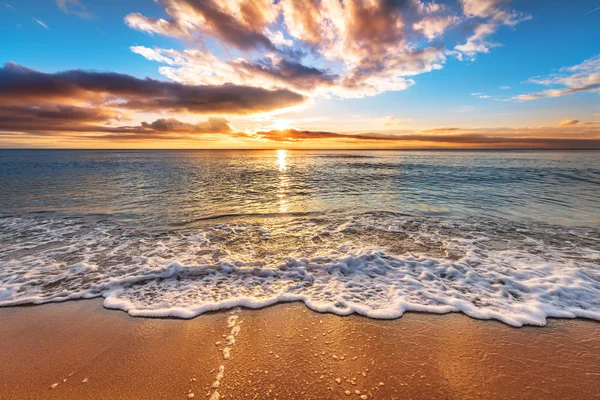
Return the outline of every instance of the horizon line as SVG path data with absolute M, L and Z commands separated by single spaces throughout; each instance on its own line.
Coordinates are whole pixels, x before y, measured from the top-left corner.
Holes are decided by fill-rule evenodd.
M 80 151 L 276 151 L 280 150 L 293 151 L 600 151 L 600 148 L 548 148 L 490 148 L 371 148 L 281 148 L 187 148 L 48 148 L 38 147 L 32 148 L 24 147 L 22 148 L 14 147 L 0 148 L 0 151 L 7 150 L 24 151 L 24 150 L 47 151 L 65 151 L 69 150 Z

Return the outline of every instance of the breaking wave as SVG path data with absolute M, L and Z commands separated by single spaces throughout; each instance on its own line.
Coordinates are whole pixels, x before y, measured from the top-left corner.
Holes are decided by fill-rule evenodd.
M 464 220 L 402 216 L 398 214 L 380 212 L 351 215 L 272 215 L 232 216 L 196 221 L 193 225 L 171 231 L 149 232 L 113 221 L 35 216 L 10 216 L 0 219 L 0 306 L 42 303 L 103 296 L 105 307 L 125 310 L 132 316 L 192 318 L 204 312 L 241 306 L 258 308 L 281 302 L 301 301 L 315 311 L 345 315 L 356 313 L 372 318 L 388 319 L 401 317 L 405 311 L 441 313 L 462 312 L 474 318 L 499 320 L 513 326 L 545 325 L 548 317 L 600 319 L 600 232 L 594 228 L 572 228 L 471 218 Z

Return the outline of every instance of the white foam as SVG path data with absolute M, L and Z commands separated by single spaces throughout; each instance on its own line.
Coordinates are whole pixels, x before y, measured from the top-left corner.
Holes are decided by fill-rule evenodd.
M 231 355 L 231 348 L 229 347 L 224 347 L 222 351 L 223 359 L 226 360 L 230 359 Z
M 238 317 L 237 315 L 231 315 L 228 319 L 227 324 L 229 328 L 231 328 L 235 326 L 237 321 Z
M 220 399 L 220 395 L 218 391 L 219 388 L 221 384 L 221 381 L 224 377 L 224 372 L 225 368 L 222 364 L 218 369 L 218 372 L 214 382 L 211 387 L 211 389 L 215 389 L 211 396 L 209 400 L 218 400 Z
M 497 319 L 513 326 L 545 325 L 548 317 L 600 319 L 600 239 L 597 231 L 572 228 L 564 232 L 550 231 L 543 227 L 518 227 L 450 221 L 416 221 L 405 218 L 387 216 L 325 221 L 306 220 L 274 226 L 241 224 L 232 226 L 215 225 L 191 232 L 166 234 L 157 238 L 141 234 L 125 234 L 111 226 L 91 226 L 61 221 L 36 221 L 6 218 L 0 220 L 0 306 L 7 306 L 103 296 L 105 307 L 126 310 L 131 316 L 192 318 L 205 312 L 238 307 L 259 308 L 282 302 L 301 301 L 315 311 L 345 315 L 356 313 L 373 318 L 388 319 L 401 317 L 405 311 L 440 313 L 461 312 L 478 319 Z M 231 332 L 226 340 L 231 347 L 239 330 L 238 315 L 230 315 L 227 322 Z

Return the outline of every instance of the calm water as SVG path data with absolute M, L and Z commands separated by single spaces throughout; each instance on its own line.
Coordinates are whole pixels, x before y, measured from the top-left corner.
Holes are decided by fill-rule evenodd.
M 413 216 L 476 217 L 542 222 L 556 225 L 600 227 L 600 152 L 427 152 L 341 151 L 337 152 L 303 151 L 0 151 L 0 211 L 10 215 L 37 212 L 55 213 L 61 216 L 103 215 L 107 218 L 118 218 L 149 226 L 164 228 L 186 224 L 200 219 L 232 214 L 238 215 L 282 213 L 353 213 L 385 211 Z
M 272 151 L 13 151 L 0 151 L 0 306 L 105 296 L 105 306 L 127 310 L 131 315 L 192 317 L 208 310 L 238 306 L 260 307 L 280 301 L 303 300 L 311 309 L 346 314 L 354 312 L 376 318 L 396 318 L 407 310 L 438 312 L 460 311 L 477 318 L 495 318 L 513 325 L 544 324 L 547 316 L 570 317 L 579 316 L 600 319 L 600 152 L 520 152 Z

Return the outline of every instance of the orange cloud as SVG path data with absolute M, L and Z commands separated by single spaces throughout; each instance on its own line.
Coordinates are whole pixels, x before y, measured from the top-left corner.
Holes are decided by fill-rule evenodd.
M 600 121 L 594 121 L 586 122 L 578 120 L 562 120 L 559 122 L 559 126 L 564 126 L 583 125 L 600 125 Z
M 433 128 L 422 130 L 420 131 L 423 133 L 438 133 L 443 132 L 460 131 L 460 128 L 454 127 L 441 127 L 437 128 Z
M 33 129 L 29 128 L 6 130 L 0 126 L 0 137 L 5 138 L 5 145 L 12 143 L 25 143 L 34 144 L 52 139 L 76 141 L 79 147 L 87 147 L 86 142 L 103 147 L 118 147 L 118 143 L 137 143 L 137 147 L 148 143 L 155 147 L 171 147 L 170 143 L 185 141 L 187 147 L 206 147 L 208 142 L 212 142 L 211 147 L 222 147 L 234 140 L 238 147 L 253 148 L 287 145 L 302 148 L 462 148 L 504 148 L 517 149 L 521 148 L 572 149 L 600 149 L 600 131 L 597 127 L 573 125 L 550 127 L 512 129 L 505 128 L 475 129 L 465 130 L 454 128 L 453 133 L 442 133 L 436 128 L 415 133 L 395 134 L 372 132 L 358 134 L 290 129 L 252 132 L 235 130 L 226 119 L 213 117 L 196 124 L 186 123 L 173 118 L 161 119 L 135 126 L 112 126 L 74 123 L 62 127 L 49 125 L 45 128 Z M 435 134 L 423 133 L 426 131 L 435 132 Z
M 279 142 L 299 142 L 308 140 L 329 141 L 342 140 L 340 141 L 388 142 L 393 149 L 394 144 L 419 143 L 417 147 L 427 148 L 433 146 L 476 148 L 566 148 L 589 149 L 600 149 L 600 134 L 597 130 L 590 132 L 592 137 L 583 137 L 577 138 L 565 137 L 566 132 L 557 132 L 549 128 L 515 130 L 485 129 L 466 131 L 455 128 L 444 128 L 442 131 L 435 129 L 425 130 L 420 132 L 444 132 L 449 130 L 462 132 L 455 134 L 405 134 L 399 135 L 375 133 L 352 134 L 318 131 L 311 131 L 290 129 L 282 130 L 274 130 L 256 133 L 253 137 Z M 549 136 L 561 133 L 562 137 Z

